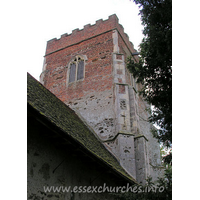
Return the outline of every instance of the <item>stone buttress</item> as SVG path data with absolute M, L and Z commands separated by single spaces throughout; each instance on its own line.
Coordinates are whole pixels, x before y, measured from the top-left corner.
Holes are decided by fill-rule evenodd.
M 116 158 L 125 170 L 140 183 L 144 184 L 148 175 L 152 175 L 154 179 L 159 175 L 159 171 L 157 167 L 160 163 L 160 154 L 159 145 L 152 137 L 150 131 L 151 125 L 143 119 L 147 119 L 148 115 L 145 110 L 149 106 L 137 95 L 137 88 L 134 78 L 128 71 L 126 67 L 126 58 L 136 51 L 133 47 L 133 45 L 129 40 L 128 35 L 124 33 L 123 27 L 118 23 L 118 19 L 116 15 L 111 15 L 107 21 L 99 20 L 93 25 L 88 24 L 81 30 L 77 29 L 73 30 L 71 34 L 63 34 L 60 39 L 53 39 L 47 42 L 46 54 L 45 55 L 43 70 L 40 77 L 40 82 L 60 99 L 74 110 L 90 128 L 94 130 L 94 133 L 105 146 Z

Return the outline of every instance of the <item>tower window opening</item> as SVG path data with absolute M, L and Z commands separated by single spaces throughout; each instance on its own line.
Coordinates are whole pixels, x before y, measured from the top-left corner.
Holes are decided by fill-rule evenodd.
M 79 56 L 77 56 L 70 62 L 69 67 L 69 83 L 74 82 L 80 80 L 84 78 L 84 68 L 85 64 L 84 59 L 83 59 Z

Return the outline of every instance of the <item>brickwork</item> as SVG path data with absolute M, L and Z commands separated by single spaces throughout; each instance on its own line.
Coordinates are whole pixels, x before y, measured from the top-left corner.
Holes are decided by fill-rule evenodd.
M 125 94 L 125 86 L 123 85 L 119 85 L 119 93 L 121 94 Z
M 79 114 L 82 119 L 93 129 L 99 138 L 104 144 L 116 157 L 127 172 L 136 178 L 138 173 L 138 182 L 144 183 L 145 179 L 149 173 L 149 156 L 155 155 L 156 149 L 148 150 L 148 144 L 146 144 L 146 140 L 137 138 L 137 136 L 145 135 L 145 137 L 150 137 L 150 126 L 139 121 L 139 115 L 142 113 L 143 118 L 145 114 L 145 105 L 133 89 L 133 79 L 126 67 L 126 58 L 136 51 L 133 46 L 123 28 L 118 22 L 116 15 L 112 15 L 106 21 L 99 20 L 93 25 L 85 25 L 83 30 L 76 29 L 70 34 L 63 34 L 60 39 L 53 39 L 47 42 L 47 46 L 44 65 L 40 80 L 44 85 L 48 89 Z M 76 79 L 78 71 L 76 66 L 72 71 L 71 64 L 79 57 L 84 63 L 83 75 L 80 80 Z M 75 75 L 73 81 L 69 78 L 73 70 Z
M 86 91 L 96 91 L 111 90 L 112 86 L 112 60 L 111 58 L 113 50 L 113 41 L 112 34 L 113 30 L 118 30 L 120 51 L 124 53 L 123 49 L 126 48 L 130 55 L 131 51 L 135 51 L 131 42 L 130 44 L 127 34 L 124 33 L 123 28 L 118 22 L 116 15 L 111 15 L 108 20 L 98 20 L 95 25 L 88 25 L 84 26 L 84 29 L 80 30 L 79 29 L 73 30 L 71 34 L 63 34 L 60 39 L 53 39 L 47 42 L 46 55 L 45 54 L 46 63 L 45 61 L 46 69 L 44 72 L 42 81 L 47 88 L 51 91 L 63 101 L 67 103 L 68 101 L 73 99 L 80 98 L 84 95 Z M 68 68 L 68 64 L 73 57 L 80 54 L 81 55 L 87 55 L 87 59 L 85 63 L 85 78 L 84 82 L 77 82 L 70 87 L 66 88 L 66 79 Z M 126 78 L 130 84 L 130 75 L 126 69 Z M 122 55 L 118 55 L 116 58 L 120 60 Z M 75 93 L 73 88 L 77 88 Z M 126 54 L 124 54 L 125 58 L 126 60 Z
M 75 45 L 46 56 L 46 74 L 43 81 L 45 86 L 63 101 L 67 103 L 70 100 L 80 98 L 87 92 L 98 91 L 111 90 L 112 86 L 112 65 L 111 61 L 112 53 L 112 34 L 109 32 L 102 35 L 98 36 L 89 40 L 90 41 L 85 41 L 80 44 Z M 73 83 L 67 87 L 67 81 L 66 79 L 69 66 L 68 65 L 71 60 L 74 56 L 79 55 L 86 55 L 87 59 L 85 61 L 85 74 L 84 81 L 81 81 Z M 59 92 L 62 91 L 62 94 Z
M 73 30 L 71 34 L 65 34 L 61 35 L 61 38 L 59 39 L 54 38 L 54 39 L 48 41 L 46 51 L 46 55 L 51 54 L 56 51 L 58 51 L 61 49 L 67 48 L 76 44 L 78 44 L 84 41 L 86 41 L 101 34 L 103 34 L 109 31 L 117 29 L 119 33 L 123 38 L 124 41 L 130 50 L 130 51 L 134 51 L 132 42 L 131 44 L 128 36 L 125 32 L 124 34 L 124 29 L 122 25 L 118 24 L 118 19 L 116 15 L 111 15 L 108 20 L 102 21 L 104 20 L 100 20 L 96 21 L 96 24 L 92 25 L 89 24 L 84 26 L 85 27 L 81 30 L 77 29 Z

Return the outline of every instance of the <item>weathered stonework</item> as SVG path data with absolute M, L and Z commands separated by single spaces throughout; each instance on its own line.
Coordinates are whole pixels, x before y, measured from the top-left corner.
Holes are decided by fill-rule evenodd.
M 116 133 L 115 128 L 116 130 L 115 112 L 113 102 L 113 95 L 111 90 L 106 90 L 108 91 L 100 92 L 94 92 L 87 95 L 72 102 L 71 101 L 67 104 L 82 116 L 86 121 L 94 130 L 101 140 L 104 141 L 111 139 L 115 137 Z
M 57 140 L 59 138 L 51 138 L 55 133 L 36 120 L 35 120 L 30 116 L 27 126 L 28 130 L 27 147 L 27 195 L 27 200 L 75 200 L 83 200 L 116 199 L 107 192 L 96 193 L 88 192 L 83 192 L 83 187 L 102 187 L 106 182 L 106 186 L 110 186 L 114 187 L 119 186 L 126 186 L 126 182 L 122 182 L 111 174 L 105 172 L 105 169 L 100 166 L 91 159 L 82 153 L 72 146 L 63 145 L 65 141 L 61 140 L 63 144 Z M 59 188 L 62 187 L 64 188 L 56 191 L 46 191 L 45 188 L 49 187 L 50 189 L 51 186 Z M 82 192 L 73 192 L 74 187 L 79 187 L 82 186 Z M 66 188 L 65 187 L 70 190 L 64 190 Z M 40 133 L 42 129 L 43 133 Z M 101 172 L 104 170 L 104 173 Z
M 48 41 L 47 45 L 43 71 L 41 75 L 41 83 L 61 100 L 75 110 L 94 131 L 97 136 L 104 144 L 109 151 L 113 153 L 125 170 L 140 183 L 144 184 L 148 175 L 150 175 L 155 179 L 159 175 L 159 171 L 157 167 L 161 165 L 159 145 L 150 133 L 151 125 L 143 120 L 149 118 L 146 109 L 148 105 L 138 96 L 135 81 L 127 69 L 125 64 L 126 58 L 136 51 L 129 40 L 128 35 L 124 33 L 123 27 L 119 24 L 116 15 L 111 15 L 108 20 L 98 20 L 95 25 L 85 25 L 83 30 L 76 29 L 70 34 L 63 34 L 60 39 L 55 39 Z M 83 79 L 69 83 L 70 63 L 77 55 L 84 59 L 84 70 Z

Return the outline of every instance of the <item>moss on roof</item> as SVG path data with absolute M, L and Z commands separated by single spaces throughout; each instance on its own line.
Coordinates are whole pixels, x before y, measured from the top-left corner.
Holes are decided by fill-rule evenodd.
M 72 137 L 76 141 L 84 148 L 91 153 L 105 164 L 109 166 L 113 170 L 119 174 L 126 179 L 137 184 L 136 180 L 131 177 L 121 166 L 117 160 L 104 146 L 95 136 L 77 115 L 76 113 L 60 100 L 40 83 L 29 74 L 28 73 L 27 80 L 27 100 L 28 104 L 36 110 L 43 116 L 60 129 L 66 134 Z

